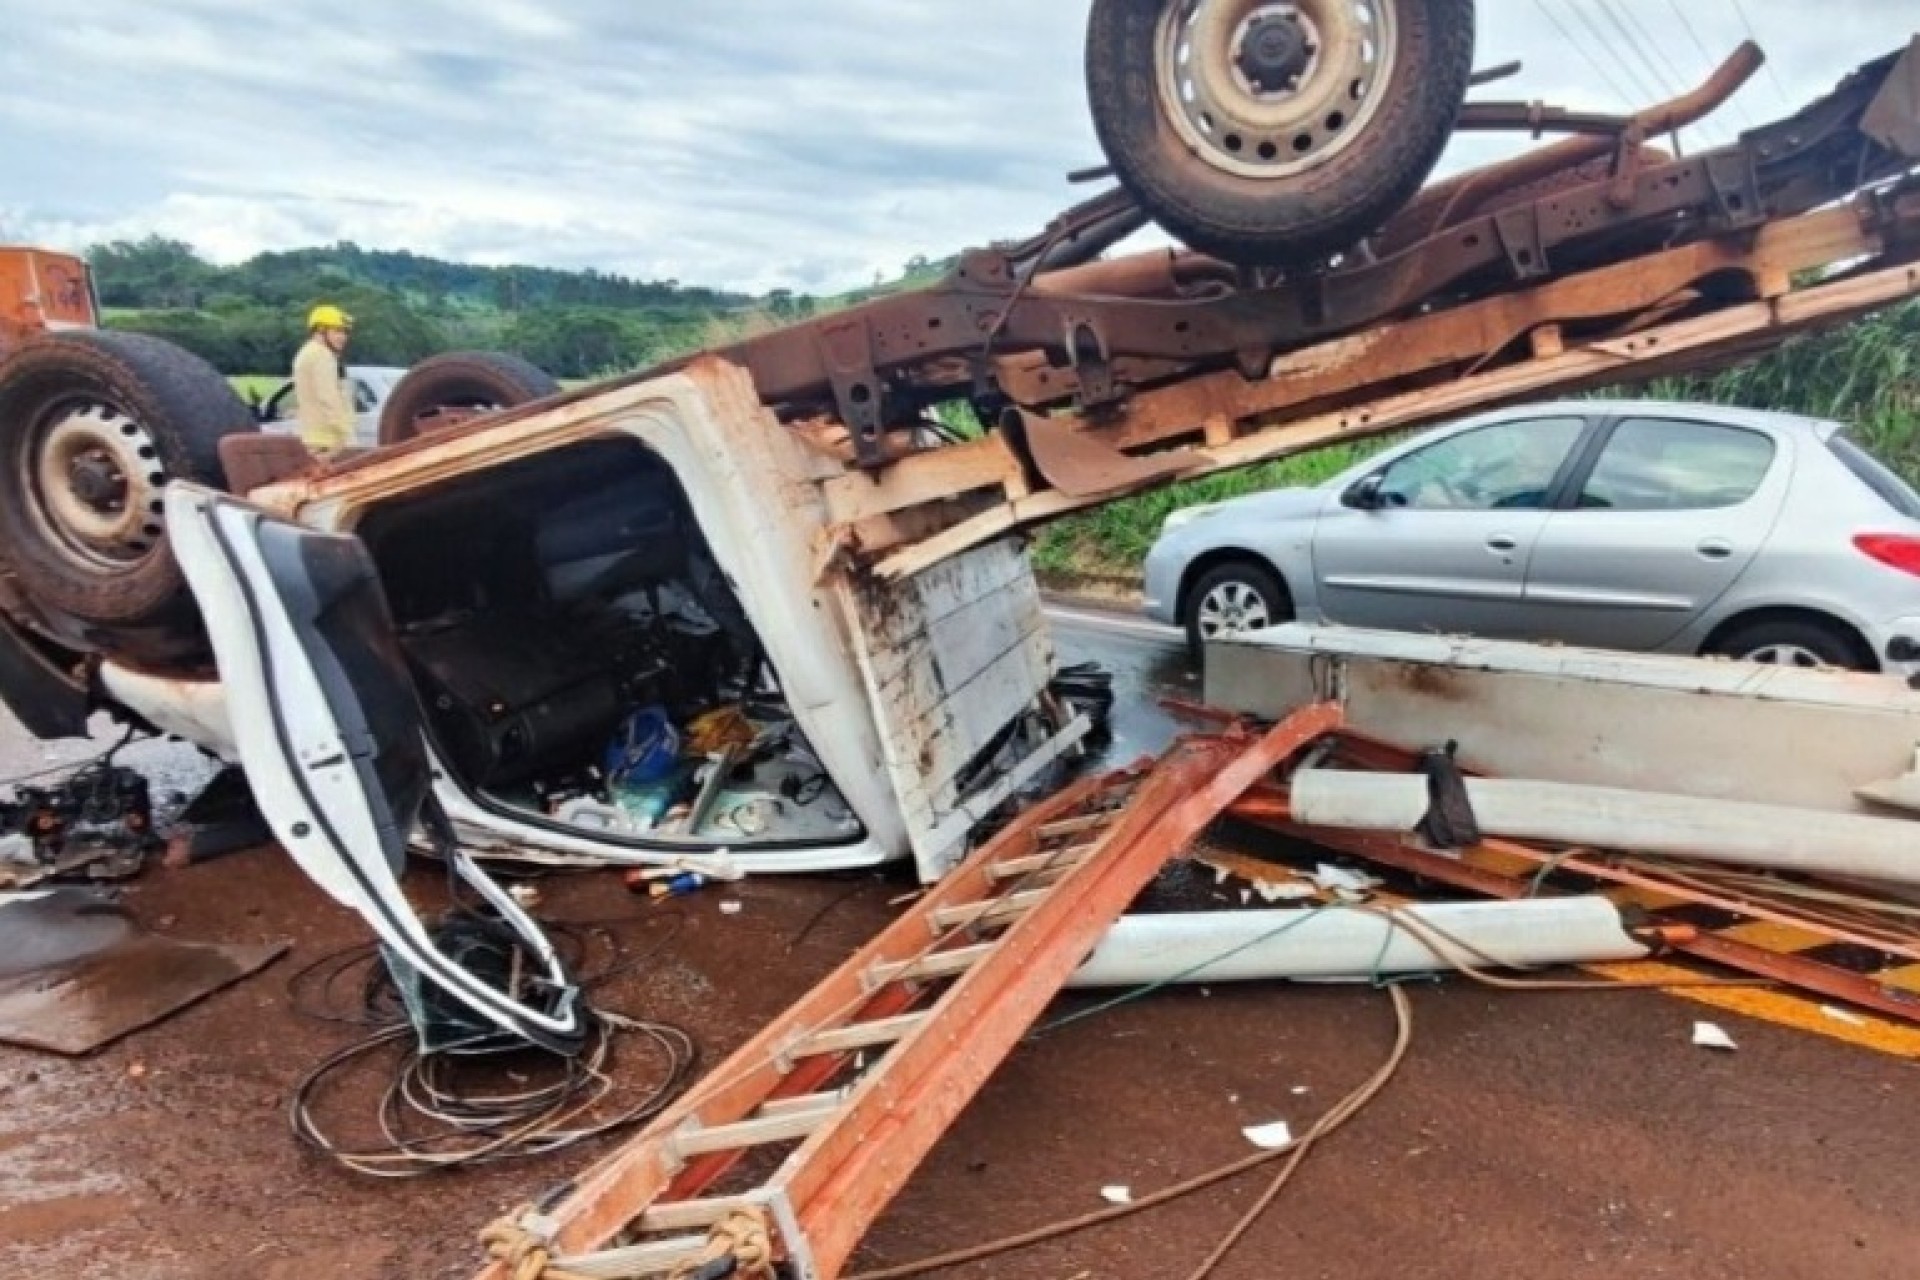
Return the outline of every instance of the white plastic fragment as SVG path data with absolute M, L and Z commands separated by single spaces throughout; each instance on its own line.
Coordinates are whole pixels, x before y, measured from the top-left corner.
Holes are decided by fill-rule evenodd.
M 1243 1134 L 1255 1147 L 1265 1150 L 1276 1150 L 1292 1145 L 1293 1139 L 1288 1123 L 1284 1121 L 1276 1121 L 1264 1125 L 1252 1126 L 1243 1128 Z
M 1101 1188 L 1100 1192 L 1101 1198 L 1112 1204 L 1119 1205 L 1132 1203 L 1130 1187 L 1123 1185 L 1108 1185 Z
M 1263 901 L 1270 904 L 1277 901 L 1292 901 L 1309 899 L 1316 896 L 1316 891 L 1312 884 L 1297 880 L 1278 882 L 1261 880 L 1254 882 L 1253 888 Z
M 1296 1096 L 1300 1096 L 1305 1095 L 1310 1092 L 1309 1087 L 1304 1085 L 1298 1085 L 1291 1088 L 1291 1093 Z
M 1724 1029 L 1713 1023 L 1704 1021 L 1696 1021 L 1693 1026 L 1692 1043 L 1696 1046 L 1725 1051 L 1733 1051 L 1738 1047 L 1733 1039 Z
M 719 912 L 723 915 L 731 916 L 739 914 L 743 908 L 742 903 L 736 900 L 724 900 L 718 905 Z
M 1332 892 L 1337 896 L 1349 901 L 1357 900 L 1355 895 L 1363 897 L 1373 888 L 1384 882 L 1362 871 L 1324 862 L 1319 864 L 1309 878 L 1323 890 Z

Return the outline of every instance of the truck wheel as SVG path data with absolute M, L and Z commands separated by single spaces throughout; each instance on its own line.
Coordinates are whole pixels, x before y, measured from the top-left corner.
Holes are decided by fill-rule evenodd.
M 1442 153 L 1468 86 L 1474 49 L 1474 6 L 1470 0 L 1094 0 L 1086 42 L 1086 77 L 1092 115 L 1103 151 L 1125 187 L 1157 222 L 1194 248 L 1232 262 L 1287 264 L 1348 249 L 1370 234 L 1414 195 Z
M 559 383 L 543 370 L 516 355 L 488 352 L 457 352 L 429 358 L 410 369 L 392 389 L 381 411 L 378 441 L 383 446 L 404 442 L 461 423 L 476 415 L 503 410 L 560 393 Z
M 70 331 L 33 338 L 0 363 L 0 549 L 34 606 L 93 627 L 141 629 L 197 635 L 197 611 L 165 540 L 162 489 L 176 478 L 223 485 L 217 442 L 228 435 L 257 430 L 253 416 L 219 373 L 199 357 L 158 338 L 122 332 Z

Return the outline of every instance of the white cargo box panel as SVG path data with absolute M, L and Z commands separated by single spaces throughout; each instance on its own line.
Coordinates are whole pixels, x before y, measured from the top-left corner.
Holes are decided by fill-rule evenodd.
M 1041 700 L 1054 668 L 1054 653 L 1038 589 L 1021 541 L 1009 538 L 964 552 L 900 581 L 851 574 L 841 580 L 842 601 L 853 624 L 849 629 L 868 688 L 886 766 L 923 879 L 934 880 L 958 861 L 974 823 L 1080 735 L 1073 725 L 1012 765 L 973 779 L 963 776 L 1002 732 Z
M 1206 656 L 1205 700 L 1224 709 L 1276 718 L 1310 700 L 1337 697 L 1353 731 L 1415 749 L 1457 740 L 1463 766 L 1490 774 L 1847 812 L 1883 812 L 1855 797 L 1855 789 L 1904 775 L 1912 768 L 1920 735 L 1920 695 L 1895 676 L 1791 668 L 1716 659 L 1622 653 L 1516 642 L 1291 624 L 1209 646 Z

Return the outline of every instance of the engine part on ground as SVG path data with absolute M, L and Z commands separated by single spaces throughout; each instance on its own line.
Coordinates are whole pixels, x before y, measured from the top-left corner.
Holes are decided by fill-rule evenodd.
M 429 358 L 412 367 L 391 390 L 381 412 L 377 441 L 383 446 L 397 444 L 458 425 L 477 416 L 508 409 L 557 394 L 562 390 L 556 379 L 521 357 L 499 352 L 455 352 Z
M 223 484 L 218 448 L 221 438 L 258 430 L 250 412 L 212 365 L 165 341 L 134 333 L 72 330 L 34 337 L 0 360 L 0 552 L 30 604 L 22 620 L 63 643 L 91 649 L 102 631 L 112 632 L 117 651 L 159 662 L 205 651 L 196 611 L 166 541 L 160 494 L 177 478 Z
M 1086 79 L 1090 108 L 1103 151 L 1124 186 L 1155 221 L 1201 252 L 1243 263 L 1299 265 L 1350 248 L 1374 231 L 1414 195 L 1443 152 L 1472 75 L 1474 20 L 1473 0 L 1304 0 L 1281 6 L 1254 0 L 1095 0 L 1086 36 Z
M 135 1030 L 150 1025 L 260 969 L 288 950 L 286 942 L 249 945 L 188 943 L 148 934 L 126 916 L 110 894 L 95 889 L 64 888 L 0 901 L 0 1041 L 74 1056 L 90 1053 Z
M 11 800 L 0 800 L 0 838 L 18 855 L 0 862 L 0 888 L 19 889 L 48 880 L 84 876 L 91 879 L 120 878 L 137 873 L 147 856 L 161 846 L 154 829 L 150 792 L 146 778 L 136 771 L 104 760 L 85 766 L 66 780 L 47 786 L 16 785 Z

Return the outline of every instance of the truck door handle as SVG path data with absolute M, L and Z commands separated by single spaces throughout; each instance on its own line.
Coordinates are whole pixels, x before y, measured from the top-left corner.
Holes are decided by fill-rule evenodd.
M 1511 553 L 1517 549 L 1517 541 L 1513 536 L 1502 534 L 1496 534 L 1489 537 L 1486 542 L 1487 547 L 1492 551 L 1499 553 Z
M 1723 560 L 1729 558 L 1733 553 L 1733 547 L 1728 541 L 1721 539 L 1709 539 L 1698 544 L 1697 551 L 1702 557 L 1711 560 Z

